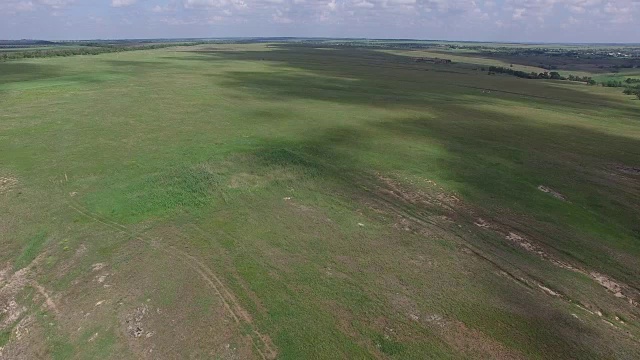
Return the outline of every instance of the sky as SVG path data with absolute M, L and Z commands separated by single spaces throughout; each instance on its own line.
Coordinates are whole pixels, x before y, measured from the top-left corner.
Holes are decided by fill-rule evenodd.
M 640 43 L 640 0 L 300 0 L 0 0 L 0 39 L 42 39 L 49 40 L 82 39 L 218 37 L 272 37 L 276 36 L 317 37 L 399 38 L 478 41 L 620 43 L 627 42 Z

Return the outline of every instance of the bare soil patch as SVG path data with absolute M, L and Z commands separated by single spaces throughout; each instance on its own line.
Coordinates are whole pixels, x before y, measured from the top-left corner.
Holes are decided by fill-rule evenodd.
M 409 189 L 389 177 L 377 176 L 383 185 L 378 192 L 383 198 L 391 197 L 395 200 L 402 202 L 424 206 L 426 211 L 435 204 L 442 210 L 448 210 L 447 218 L 459 220 L 471 218 L 474 225 L 480 228 L 500 234 L 505 239 L 517 246 L 561 268 L 583 274 L 591 278 L 606 289 L 616 297 L 626 299 L 632 306 L 639 307 L 640 295 L 639 291 L 604 274 L 592 271 L 580 265 L 574 264 L 560 258 L 523 234 L 497 220 L 482 218 L 474 215 L 480 211 L 475 210 L 455 196 L 449 196 L 441 194 L 445 190 L 432 184 L 434 194 Z M 408 212 L 402 209 L 392 209 L 394 213 L 405 219 L 393 226 L 402 229 L 422 228 L 432 226 L 438 228 L 442 226 L 442 222 L 434 222 L 424 218 L 420 212 Z M 533 279 L 523 279 L 510 275 L 515 279 L 533 288 L 538 288 L 551 296 L 567 299 L 557 291 L 550 288 Z M 565 196 L 548 187 L 541 185 L 538 189 L 563 201 L 567 201 Z M 384 205 L 385 210 L 391 210 L 393 206 L 392 202 L 385 201 Z M 472 251 L 482 257 L 478 249 Z
M 125 322 L 127 325 L 127 334 L 131 337 L 138 338 L 144 335 L 147 339 L 153 335 L 153 332 L 145 331 L 145 326 L 142 322 L 149 311 L 149 307 L 145 304 L 138 307 L 127 316 Z
M 567 201 L 567 199 L 565 196 L 558 192 L 554 190 L 549 187 L 543 185 L 539 185 L 537 189 L 554 197 L 558 199 L 563 201 Z
M 32 279 L 31 284 L 43 297 L 44 299 L 44 304 L 47 309 L 51 311 L 56 315 L 60 313 L 60 312 L 56 304 L 53 300 L 48 291 L 40 284 L 36 281 Z
M 10 340 L 4 347 L 0 348 L 0 359 L 21 359 L 40 358 L 44 356 L 41 352 L 42 343 L 34 344 L 32 340 L 26 340 L 27 337 L 33 338 L 39 331 L 34 319 L 29 313 L 27 305 L 20 303 L 19 295 L 27 286 L 31 286 L 37 291 L 36 300 L 38 295 L 44 299 L 43 306 L 54 314 L 58 314 L 58 308 L 45 288 L 35 281 L 34 269 L 44 260 L 44 252 L 38 256 L 27 266 L 12 273 L 12 268 L 8 266 L 0 272 L 0 331 L 12 330 Z
M 4 194 L 9 192 L 13 190 L 17 185 L 19 181 L 15 178 L 11 177 L 0 177 L 0 194 Z
M 460 321 L 452 319 L 446 319 L 442 316 L 436 315 L 432 315 L 428 320 L 439 325 L 440 331 L 446 341 L 454 348 L 459 350 L 464 354 L 471 358 L 482 359 L 526 359 L 524 355 L 514 350 L 509 348 L 478 330 L 469 327 L 464 323 Z
M 615 170 L 617 170 L 617 171 L 625 174 L 630 175 L 640 176 L 640 167 L 634 166 L 629 166 L 621 164 L 619 164 L 614 166 Z
M 95 271 L 99 271 L 105 267 L 106 265 L 103 263 L 96 263 L 91 266 L 91 270 L 95 272 Z
M 481 218 L 477 218 L 474 222 L 474 225 L 481 228 L 490 228 L 491 225 L 485 219 Z
M 199 282 L 198 290 L 187 291 L 187 295 L 210 291 L 222 303 L 211 308 L 212 314 L 186 319 L 186 315 L 193 308 L 185 308 L 196 300 L 191 298 L 181 300 L 178 305 L 170 307 L 171 311 L 162 311 L 162 315 L 156 313 L 160 309 L 146 310 L 143 306 L 121 315 L 120 321 L 124 324 L 123 335 L 127 337 L 130 348 L 144 358 L 155 358 L 160 354 L 179 354 L 175 351 L 188 351 L 184 349 L 178 349 L 170 345 L 177 340 L 191 351 L 206 351 L 201 348 L 203 337 L 207 334 L 208 341 L 219 341 L 226 337 L 231 341 L 238 341 L 238 338 L 230 339 L 240 327 L 247 333 L 241 337 L 240 358 L 251 358 L 251 346 L 262 359 L 272 359 L 276 357 L 277 351 L 271 340 L 267 335 L 260 332 L 253 322 L 251 316 L 242 306 L 239 300 L 212 270 L 202 261 L 181 248 L 168 245 L 174 237 L 178 237 L 180 243 L 187 241 L 186 237 L 178 231 L 164 228 L 154 231 L 154 236 L 136 233 L 123 225 L 93 213 L 71 200 L 69 206 L 78 212 L 119 233 L 130 236 L 138 241 L 132 242 L 131 246 L 141 246 L 151 249 L 161 256 L 164 261 L 173 262 L 174 266 L 183 270 L 167 276 L 171 277 L 193 271 L 199 281 L 180 281 L 181 286 L 191 286 Z M 210 327 L 204 333 L 192 334 L 193 328 L 204 325 L 195 323 L 215 316 L 215 322 L 222 321 L 225 325 L 216 332 Z M 109 278 L 116 283 L 131 284 L 131 276 L 120 271 L 112 272 Z M 95 278 L 99 283 L 105 265 L 97 263 L 92 266 L 92 271 L 96 274 Z M 139 259 L 140 263 L 131 272 L 138 273 L 143 265 L 152 268 L 157 267 L 157 260 L 148 265 L 145 259 Z M 208 347 L 206 357 L 214 356 L 215 349 Z M 220 351 L 227 352 L 236 347 L 223 345 Z M 148 275 L 140 275 L 140 281 L 149 281 Z M 177 309 L 182 309 L 188 312 L 179 313 Z M 121 291 L 115 287 L 108 291 Z M 102 305 L 98 309 L 106 309 L 107 305 Z M 127 290 L 136 292 L 137 288 Z M 97 309 L 93 304 L 92 309 Z
M 229 187 L 235 189 L 239 189 L 254 188 L 259 187 L 264 185 L 268 181 L 261 177 L 256 175 L 245 173 L 240 173 L 238 174 L 234 174 L 231 178 L 229 182 Z
M 39 326 L 33 315 L 22 316 L 20 321 L 14 326 L 10 340 L 4 347 L 0 347 L 0 359 L 15 360 L 21 360 L 40 359 L 47 358 L 47 354 L 48 350 L 45 344 L 41 341 L 44 337 L 41 326 Z
M 377 177 L 384 185 L 383 187 L 379 187 L 378 191 L 384 194 L 389 195 L 402 201 L 414 204 L 437 205 L 443 208 L 452 209 L 460 203 L 460 199 L 454 194 L 446 193 L 443 188 L 439 187 L 435 182 L 428 180 L 427 181 L 435 191 L 434 193 L 430 194 L 425 192 L 404 187 L 394 179 L 378 174 Z
M 27 309 L 24 305 L 17 304 L 16 296 L 29 284 L 32 278 L 32 270 L 34 266 L 42 260 L 43 256 L 41 254 L 27 266 L 17 271 L 10 275 L 7 275 L 8 269 L 4 270 L 5 283 L 0 290 L 0 315 L 2 315 L 2 320 L 0 323 L 0 330 L 5 330 L 13 325 Z

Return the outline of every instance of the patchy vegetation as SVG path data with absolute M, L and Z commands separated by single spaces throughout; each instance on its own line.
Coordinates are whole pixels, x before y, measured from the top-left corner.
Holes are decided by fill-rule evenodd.
M 46 234 L 43 230 L 35 235 L 29 238 L 27 242 L 24 246 L 21 252 L 16 259 L 14 267 L 17 270 L 21 269 L 30 264 L 42 251 L 44 246 L 47 239 Z

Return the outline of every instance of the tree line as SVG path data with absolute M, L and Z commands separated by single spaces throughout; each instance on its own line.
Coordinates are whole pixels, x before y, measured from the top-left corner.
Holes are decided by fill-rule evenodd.
M 635 95 L 640 101 L 640 85 L 635 85 L 637 86 L 629 87 L 625 87 L 624 91 L 622 92 L 626 95 Z
M 541 79 L 564 80 L 582 82 L 588 85 L 594 86 L 599 84 L 592 77 L 571 75 L 566 77 L 561 75 L 557 72 L 543 72 L 539 73 L 533 72 L 527 72 L 504 67 L 490 66 L 488 69 L 488 75 L 503 74 L 507 74 L 521 78 L 532 79 Z M 606 87 L 624 87 L 623 93 L 626 95 L 636 95 L 640 100 L 640 79 L 628 78 L 624 81 L 618 80 L 608 80 L 600 83 L 601 86 Z M 480 70 L 485 71 L 485 67 Z
M 567 80 L 563 77 L 557 72 L 540 72 L 542 73 L 520 71 L 509 68 L 494 66 L 490 66 L 488 70 L 488 75 L 493 75 L 499 73 L 507 74 L 521 78 L 532 79 L 546 79 Z
M 635 95 L 640 100 L 640 79 L 628 78 L 623 81 L 617 80 L 607 80 L 606 82 L 602 82 L 601 85 L 604 87 L 624 87 L 623 93 L 626 95 Z
M 100 54 L 139 50 L 146 50 L 164 48 L 174 46 L 190 46 L 205 43 L 203 42 L 190 42 L 186 43 L 170 43 L 139 45 L 117 45 L 92 43 L 74 48 L 59 48 L 53 47 L 49 49 L 28 50 L 22 51 L 0 51 L 0 61 L 34 58 L 55 57 L 62 57 L 80 55 L 96 55 Z

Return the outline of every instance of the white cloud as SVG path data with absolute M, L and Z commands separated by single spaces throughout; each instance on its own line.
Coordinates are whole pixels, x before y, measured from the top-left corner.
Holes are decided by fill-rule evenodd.
M 21 1 L 15 4 L 15 10 L 19 12 L 26 11 L 31 11 L 34 9 L 34 5 L 33 2 L 29 1 Z
M 33 11 L 35 8 L 35 4 L 31 1 L 7 1 L 5 2 L 0 2 L 0 14 L 4 13 L 8 15 L 12 15 L 17 13 Z
M 221 7 L 227 3 L 227 1 L 223 0 L 184 0 L 183 2 L 183 6 L 188 9 L 207 8 Z
M 174 10 L 170 5 L 165 5 L 163 6 L 159 5 L 155 5 L 152 9 L 151 7 L 151 11 L 155 13 L 163 13 L 170 12 Z
M 202 33 L 203 29 L 221 29 L 227 36 L 240 35 L 264 35 L 373 36 L 467 39 L 509 38 L 527 40 L 534 34 L 556 42 L 558 37 L 574 37 L 588 42 L 589 37 L 607 37 L 614 41 L 632 38 L 640 32 L 640 0 L 143 0 L 81 0 L 0 0 L 0 33 L 19 34 L 40 31 L 47 35 L 40 24 L 52 24 L 49 28 L 71 21 L 76 26 L 84 21 L 95 26 L 95 21 L 89 21 L 89 15 L 104 18 L 104 28 L 116 33 L 123 27 L 120 19 L 132 19 L 127 29 L 136 29 L 146 36 L 152 35 L 141 30 L 160 29 L 166 24 L 185 29 L 183 35 L 191 28 L 198 36 L 218 34 L 218 30 Z M 96 30 L 88 26 L 76 32 L 89 34 Z M 177 29 L 167 32 L 158 31 L 163 36 L 178 35 Z M 147 13 L 142 14 L 135 4 L 144 4 Z M 33 19 L 30 27 L 20 25 L 28 18 Z M 96 6 L 105 3 L 118 10 Z
M 165 17 L 160 19 L 160 22 L 167 24 L 167 25 L 178 26 L 193 25 L 198 23 L 198 21 L 193 19 L 189 19 L 174 17 Z
M 112 0 L 111 2 L 111 6 L 114 7 L 127 7 L 132 5 L 136 3 L 136 0 Z
M 519 20 L 523 18 L 525 13 L 526 13 L 526 9 L 524 8 L 518 8 L 514 10 L 512 18 L 515 20 Z
M 294 22 L 294 20 L 290 18 L 287 14 L 285 14 L 282 10 L 276 9 L 276 10 L 272 15 L 272 22 L 279 24 L 290 24 Z
M 56 9 L 58 9 L 66 7 L 74 3 L 76 1 L 74 0 L 35 0 L 38 2 L 37 3 Z
M 353 6 L 357 8 L 372 8 L 376 6 L 373 3 L 366 0 L 360 0 L 353 5 Z

